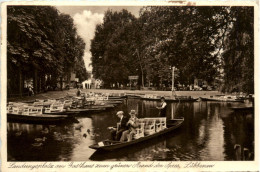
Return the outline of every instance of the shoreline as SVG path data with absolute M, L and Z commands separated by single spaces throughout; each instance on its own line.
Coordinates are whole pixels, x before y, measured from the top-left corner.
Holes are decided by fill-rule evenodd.
M 45 93 L 40 93 L 33 96 L 19 97 L 17 97 L 7 98 L 8 103 L 10 101 L 16 102 L 21 101 L 29 101 L 37 99 L 55 99 L 60 98 L 66 96 L 66 94 L 73 95 L 73 94 L 76 95 L 76 93 L 77 89 L 69 89 L 71 90 L 55 91 L 49 91 Z M 170 96 L 172 95 L 172 91 L 162 91 L 142 90 L 124 90 L 104 89 L 81 89 L 81 91 L 85 93 L 89 92 L 102 93 L 118 93 L 137 94 L 153 94 L 159 96 Z M 190 96 L 194 98 L 205 97 L 217 95 L 222 94 L 221 92 L 215 91 L 175 91 L 176 95 L 179 96 Z

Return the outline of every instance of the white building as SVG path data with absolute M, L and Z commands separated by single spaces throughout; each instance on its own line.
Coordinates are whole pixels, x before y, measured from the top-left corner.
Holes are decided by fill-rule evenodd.
M 93 78 L 93 76 L 91 73 L 91 77 L 89 79 L 82 82 L 83 88 L 84 89 L 97 89 L 101 88 L 102 82 L 101 80 Z

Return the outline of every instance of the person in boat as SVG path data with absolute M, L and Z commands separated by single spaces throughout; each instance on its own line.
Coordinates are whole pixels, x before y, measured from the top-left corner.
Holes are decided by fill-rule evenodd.
M 156 108 L 160 110 L 159 113 L 160 116 L 162 117 L 166 117 L 166 108 L 167 104 L 164 97 L 161 97 L 161 102 L 160 106 L 156 107 Z
M 135 110 L 131 110 L 129 114 L 130 116 L 130 118 L 127 123 L 128 129 L 129 130 L 124 131 L 122 134 L 122 136 L 120 140 L 121 142 L 126 141 L 126 140 L 131 141 L 134 134 L 136 134 L 137 130 L 136 132 L 136 128 L 138 127 L 138 118 L 136 116 L 136 112 Z
M 118 118 L 120 118 L 120 122 L 118 123 L 117 127 L 109 127 L 107 128 L 111 130 L 111 139 L 114 140 L 119 141 L 122 135 L 122 133 L 128 129 L 127 124 L 129 118 L 125 116 L 123 111 L 118 111 L 116 115 L 117 115 Z

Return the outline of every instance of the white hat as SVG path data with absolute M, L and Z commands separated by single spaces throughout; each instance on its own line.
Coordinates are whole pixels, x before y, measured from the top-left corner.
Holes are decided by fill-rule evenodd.
M 136 111 L 135 110 L 131 110 L 129 114 L 132 115 L 136 115 Z

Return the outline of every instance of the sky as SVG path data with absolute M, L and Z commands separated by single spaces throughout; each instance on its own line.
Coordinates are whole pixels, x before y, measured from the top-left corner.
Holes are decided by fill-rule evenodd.
M 122 11 L 120 10 L 125 9 L 127 10 L 137 17 L 139 16 L 139 11 L 141 7 L 139 6 L 56 6 L 57 9 L 62 13 L 68 14 L 74 19 L 74 23 L 77 29 L 78 34 L 82 37 L 86 44 L 85 50 L 84 53 L 84 57 L 83 57 L 87 71 L 92 71 L 92 66 L 90 65 L 91 61 L 91 57 L 90 48 L 91 41 L 94 37 L 95 29 L 96 25 L 101 24 L 103 21 L 104 13 L 109 9 L 113 11 Z

